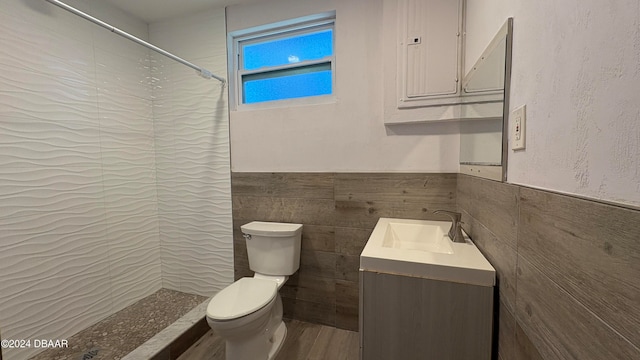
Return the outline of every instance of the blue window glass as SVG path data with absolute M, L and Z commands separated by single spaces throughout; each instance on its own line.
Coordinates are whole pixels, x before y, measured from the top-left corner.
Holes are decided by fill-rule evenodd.
M 330 64 L 320 64 L 324 67 L 329 67 L 329 70 L 313 69 L 309 69 L 308 71 L 292 70 L 277 71 L 275 76 L 271 75 L 260 74 L 248 75 L 243 77 L 243 103 L 247 104 L 254 103 L 295 98 L 323 95 L 328 95 L 332 93 L 332 73 L 330 69 Z
M 263 68 L 297 63 L 304 61 L 322 59 L 333 54 L 333 29 L 326 29 L 315 32 L 306 33 L 245 45 L 243 47 L 243 70 L 253 70 Z

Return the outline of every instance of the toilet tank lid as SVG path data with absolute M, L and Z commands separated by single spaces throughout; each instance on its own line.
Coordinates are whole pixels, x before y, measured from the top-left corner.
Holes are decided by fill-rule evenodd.
M 257 235 L 270 237 L 290 236 L 298 234 L 302 231 L 302 224 L 267 222 L 254 221 L 247 224 L 240 226 L 243 233 L 251 235 Z

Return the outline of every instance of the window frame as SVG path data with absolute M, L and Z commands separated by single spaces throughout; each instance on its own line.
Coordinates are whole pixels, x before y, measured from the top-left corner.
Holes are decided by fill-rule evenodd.
M 236 110 L 249 110 L 285 107 L 295 105 L 309 105 L 335 102 L 336 96 L 336 59 L 335 12 L 330 12 L 268 25 L 234 32 L 229 34 L 230 54 L 229 78 L 234 80 L 229 84 L 232 107 Z M 273 100 L 247 104 L 243 103 L 243 76 L 268 73 L 274 71 L 289 70 L 323 64 L 329 64 L 331 71 L 331 82 L 332 90 L 331 94 L 300 97 L 277 100 Z M 332 55 L 320 59 L 303 61 L 275 66 L 271 66 L 250 70 L 241 69 L 243 62 L 243 46 L 250 45 L 271 40 L 312 33 L 331 29 L 333 51 Z

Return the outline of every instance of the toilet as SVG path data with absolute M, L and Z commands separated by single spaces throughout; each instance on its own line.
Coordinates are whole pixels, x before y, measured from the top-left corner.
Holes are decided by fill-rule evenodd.
M 207 307 L 206 318 L 210 327 L 226 341 L 226 360 L 273 360 L 282 346 L 287 330 L 282 318 L 282 301 L 278 291 L 292 274 L 299 269 L 302 224 L 297 224 L 253 221 L 240 227 L 246 242 L 250 269 L 255 272 L 254 276 L 241 278 L 225 288 L 212 298 Z

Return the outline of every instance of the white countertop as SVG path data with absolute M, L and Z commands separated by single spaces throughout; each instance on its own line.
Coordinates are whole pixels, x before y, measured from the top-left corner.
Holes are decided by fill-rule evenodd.
M 393 248 L 385 245 L 385 236 L 389 236 L 387 230 L 389 224 L 395 223 L 434 226 L 440 226 L 447 231 L 452 223 L 445 221 L 434 221 L 402 219 L 380 218 L 369 239 L 360 257 L 360 270 L 409 276 L 430 279 L 483 286 L 495 286 L 495 270 L 465 233 L 465 243 L 456 243 L 447 238 L 453 251 L 451 254 L 412 249 Z

